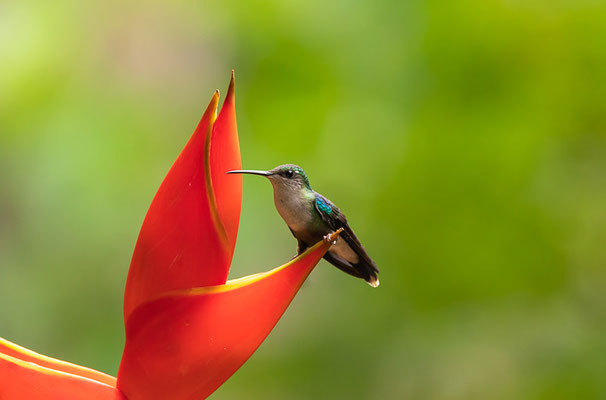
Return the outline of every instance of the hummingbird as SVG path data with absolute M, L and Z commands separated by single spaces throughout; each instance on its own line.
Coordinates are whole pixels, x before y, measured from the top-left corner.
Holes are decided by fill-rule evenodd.
M 284 164 L 267 171 L 257 170 L 231 170 L 227 174 L 249 174 L 265 176 L 269 179 L 273 187 L 275 205 L 278 212 L 283 219 L 298 242 L 297 255 L 303 253 L 307 248 L 324 239 L 329 234 L 343 227 L 340 239 L 325 254 L 324 259 L 343 271 L 353 276 L 363 279 L 373 287 L 379 286 L 378 269 L 375 263 L 369 256 L 350 227 L 344 214 L 330 200 L 311 189 L 309 178 L 301 167 L 293 164 Z

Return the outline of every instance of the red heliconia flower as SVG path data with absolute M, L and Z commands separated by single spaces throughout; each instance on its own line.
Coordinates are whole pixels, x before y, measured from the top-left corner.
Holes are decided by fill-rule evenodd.
M 241 169 L 241 164 L 235 114 L 234 73 L 221 112 L 216 115 L 219 98 L 217 90 L 195 131 L 168 173 L 155 196 L 144 220 L 132 259 L 125 291 L 124 308 L 126 343 L 117 379 L 100 372 L 40 355 L 0 339 L 0 399 L 44 399 L 185 400 L 206 398 L 233 374 L 253 353 L 271 331 L 311 271 L 330 247 L 330 242 L 320 242 L 292 261 L 271 271 L 226 282 L 235 245 L 241 207 L 242 179 L 239 175 L 226 175 L 227 170 Z

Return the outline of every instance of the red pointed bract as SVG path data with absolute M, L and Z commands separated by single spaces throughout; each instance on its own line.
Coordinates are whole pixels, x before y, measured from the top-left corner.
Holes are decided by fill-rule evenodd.
M 242 168 L 240 153 L 235 110 L 235 78 L 232 70 L 231 81 L 221 110 L 214 125 L 210 149 L 210 170 L 215 199 L 221 199 L 216 201 L 218 214 L 222 223 L 231 256 L 235 246 L 239 222 L 242 197 L 242 175 L 227 175 L 225 172 Z
M 0 399 L 55 400 L 126 400 L 119 390 L 112 386 L 94 380 L 48 368 L 29 362 L 24 361 L 4 354 L 0 354 Z
M 233 250 L 225 239 L 225 230 L 216 208 L 210 175 L 210 142 L 219 96 L 216 92 L 195 131 L 166 176 L 154 198 L 143 223 L 135 248 L 125 289 L 124 310 L 125 322 L 133 310 L 141 304 L 167 291 L 222 284 L 226 281 Z M 241 208 L 232 201 L 231 206 L 225 213 L 239 213 Z M 239 157 L 239 148 L 233 146 L 224 152 L 237 152 L 232 158 Z M 226 116 L 223 124 L 227 125 L 230 117 Z
M 126 342 L 116 386 L 130 400 L 169 399 L 173 400 L 202 399 L 210 395 L 248 359 L 271 331 L 294 297 L 308 275 L 330 246 L 327 242 L 319 243 L 289 263 L 266 273 L 254 275 L 225 283 L 236 240 L 241 203 L 242 181 L 240 176 L 226 175 L 228 170 L 241 168 L 235 113 L 234 81 L 233 76 L 221 113 L 214 121 L 219 94 L 214 96 L 198 127 L 169 172 L 154 199 L 143 224 L 133 257 L 126 287 L 125 302 Z
M 126 343 L 118 378 L 118 388 L 131 400 L 158 400 L 162 399 L 185 400 L 206 398 L 233 374 L 254 352 L 270 332 L 290 303 L 306 278 L 328 249 L 329 244 L 319 243 L 304 254 L 291 262 L 272 271 L 228 282 L 224 285 L 177 292 L 148 303 L 136 310 L 131 317 L 126 328 Z
M 80 376 L 86 378 L 92 379 L 111 386 L 116 386 L 116 378 L 101 372 L 88 368 L 39 354 L 30 350 L 15 344 L 5 339 L 0 338 L 0 353 L 25 362 L 35 364 L 39 366 L 58 371 Z

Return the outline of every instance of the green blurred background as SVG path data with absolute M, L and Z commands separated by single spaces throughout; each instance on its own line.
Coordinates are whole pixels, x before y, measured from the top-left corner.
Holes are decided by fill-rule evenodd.
M 244 168 L 266 169 L 289 161 L 306 168 L 314 188 L 338 204 L 381 269 L 381 288 L 374 290 L 322 261 L 269 338 L 242 369 L 212 396 L 218 399 L 606 399 L 606 5 L 599 0 L 325 1 L 202 2 L 42 1 L 3 0 L 0 9 L 0 335 L 39 352 L 116 374 L 123 344 L 122 295 L 130 258 L 143 217 L 161 180 L 196 125 L 215 88 L 225 93 L 231 68 L 236 68 L 238 122 Z M 296 243 L 274 209 L 270 184 L 259 177 L 245 177 L 241 226 L 231 277 L 267 270 L 291 259 Z

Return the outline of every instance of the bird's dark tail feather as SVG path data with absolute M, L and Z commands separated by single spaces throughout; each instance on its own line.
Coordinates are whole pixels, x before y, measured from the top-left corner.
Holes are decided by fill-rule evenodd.
M 377 274 L 377 268 L 367 263 L 363 260 L 356 264 L 352 264 L 333 253 L 327 252 L 323 258 L 344 272 L 353 276 L 363 279 L 371 286 L 377 288 L 380 283 Z

